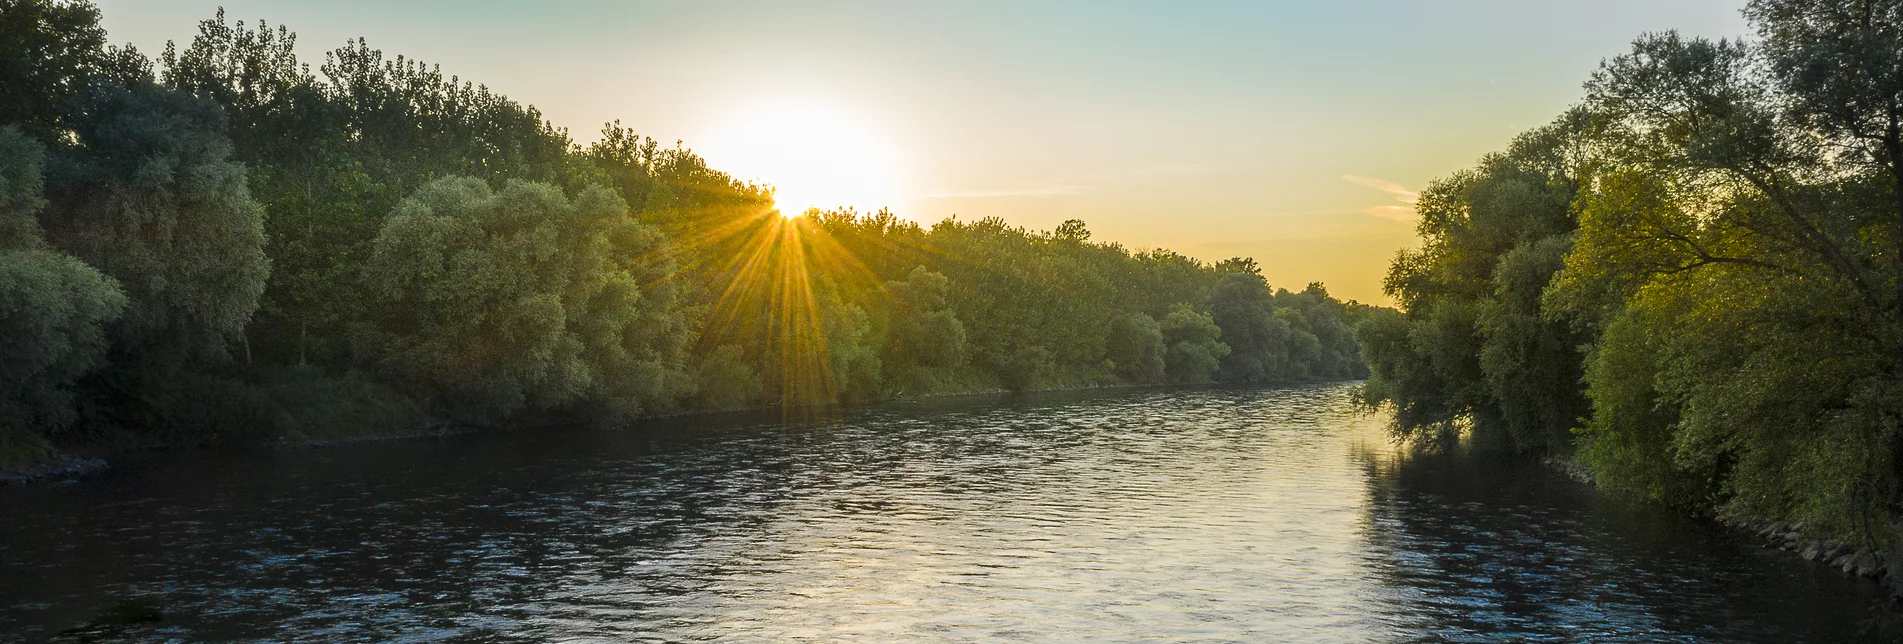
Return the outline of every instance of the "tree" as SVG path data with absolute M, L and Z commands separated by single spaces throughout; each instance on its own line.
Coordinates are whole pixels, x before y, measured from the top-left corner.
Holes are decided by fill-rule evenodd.
M 0 249 L 0 333 L 9 339 L 0 350 L 0 429 L 48 433 L 64 428 L 75 420 L 71 389 L 77 379 L 102 366 L 107 344 L 103 327 L 118 318 L 128 302 L 115 281 L 68 255 L 47 250 Z
M 8 0 L 0 3 L 0 88 L 0 124 L 13 124 L 44 144 L 57 141 L 59 131 L 74 124 L 66 102 L 84 94 L 97 74 L 105 48 L 105 30 L 99 25 L 100 13 L 91 2 L 51 0 Z
M 1258 274 L 1244 272 L 1227 274 L 1211 289 L 1209 307 L 1211 317 L 1221 330 L 1221 336 L 1232 351 L 1223 358 L 1216 379 L 1229 382 L 1258 383 L 1286 380 L 1289 372 L 1288 340 L 1290 329 L 1286 323 L 1275 318 L 1272 308 L 1272 294 L 1267 283 Z
M 45 207 L 43 169 L 43 147 L 23 134 L 17 127 L 0 127 L 0 248 L 19 249 L 34 249 L 43 245 L 41 226 L 37 219 L 40 210 Z
M 1764 57 L 1770 68 L 1769 75 L 1783 98 L 1785 117 L 1823 142 L 1836 161 L 1861 168 L 1877 188 L 1888 192 L 1888 203 L 1878 207 L 1903 228 L 1903 7 L 1891 2 L 1835 2 L 1823 0 L 1753 0 L 1746 9 L 1746 16 L 1758 25 Z
M 888 327 L 883 354 L 897 392 L 927 393 L 949 386 L 953 370 L 964 366 L 967 336 L 963 325 L 948 305 L 949 280 L 943 275 L 916 265 L 903 281 L 889 281 L 884 284 L 891 300 Z
M 1540 298 L 1571 242 L 1575 225 L 1572 205 L 1581 183 L 1586 112 L 1574 110 L 1546 126 L 1520 135 L 1506 151 L 1484 157 L 1476 168 L 1433 182 L 1419 200 L 1421 248 L 1400 252 L 1383 285 L 1407 312 L 1404 320 L 1381 315 L 1359 331 L 1371 376 L 1362 393 L 1371 404 L 1395 403 L 1398 431 L 1445 441 L 1468 429 L 1477 440 L 1530 453 L 1569 453 L 1571 424 L 1585 409 L 1578 345 L 1585 342 L 1566 322 L 1544 316 Z
M 692 396 L 693 407 L 705 410 L 722 410 L 739 408 L 759 403 L 763 388 L 760 375 L 750 364 L 740 346 L 728 344 L 718 346 L 699 361 L 694 372 L 694 386 Z
M 235 439 L 337 438 L 420 421 L 424 408 L 449 421 L 488 425 L 540 413 L 610 421 L 676 408 L 869 401 L 898 394 L 1139 382 L 1204 382 L 1222 372 L 1244 382 L 1355 376 L 1346 329 L 1366 313 L 1320 290 L 1270 292 L 1252 258 L 1233 258 L 1214 266 L 1176 253 L 1095 241 L 1081 219 L 1034 231 L 993 218 L 920 225 L 887 212 L 817 211 L 787 219 L 775 210 L 772 187 L 734 180 L 678 142 L 668 147 L 612 121 L 585 150 L 533 108 L 431 66 L 353 40 L 313 65 L 297 58 L 296 35 L 281 25 L 227 21 L 224 12 L 202 22 L 188 44 L 168 45 L 155 62 L 133 49 L 105 47 L 97 11 L 87 2 L 0 0 L 0 114 L 25 133 L 0 135 L 0 322 L 20 344 L 3 347 L 2 409 L 34 430 L 33 446 L 76 415 L 98 436 L 149 444 Z M 42 163 L 29 140 L 51 149 Z
M 1302 292 L 1277 291 L 1276 297 L 1277 315 L 1303 336 L 1314 338 L 1313 349 L 1303 348 L 1302 352 L 1312 354 L 1304 368 L 1312 379 L 1359 379 L 1368 376 L 1367 368 L 1361 358 L 1359 344 L 1355 337 L 1354 326 L 1359 322 L 1366 307 L 1355 303 L 1344 303 L 1332 298 L 1321 283 L 1309 283 Z M 1298 341 L 1306 343 L 1305 337 L 1297 337 Z
M 667 406 L 688 387 L 683 354 L 689 335 L 670 291 L 639 280 L 637 266 L 657 250 L 658 236 L 628 216 L 625 204 L 607 188 L 589 188 L 571 201 L 553 186 L 512 180 L 499 193 L 475 178 L 453 177 L 432 182 L 404 201 L 383 226 L 363 273 L 378 311 L 359 332 L 359 349 L 384 373 L 435 403 L 443 413 L 473 422 L 495 422 L 527 410 L 555 410 L 583 403 L 597 404 L 616 416 Z
M 1197 312 L 1186 303 L 1178 303 L 1158 326 L 1168 350 L 1165 359 L 1165 373 L 1170 382 L 1181 384 L 1197 384 L 1210 382 L 1220 366 L 1221 360 L 1231 352 L 1229 346 L 1220 341 L 1222 330 L 1209 315 Z
M 819 322 L 822 330 L 826 361 L 831 370 L 830 377 L 833 400 L 823 402 L 862 402 L 877 399 L 882 396 L 882 372 L 883 362 L 870 338 L 871 330 L 869 319 L 864 310 L 856 305 L 841 301 L 837 294 L 828 292 L 819 299 Z
M 1887 69 L 1856 67 L 1888 59 L 1857 54 L 1871 39 L 1901 28 L 1893 14 L 1865 12 L 1848 21 L 1839 7 L 1786 2 L 1752 5 L 1768 45 L 1761 58 L 1745 44 L 1656 35 L 1639 39 L 1631 54 L 1609 61 L 1589 86 L 1588 107 L 1603 116 L 1595 132 L 1608 155 L 1600 189 L 1582 200 L 1578 238 L 1545 302 L 1552 310 L 1599 334 L 1585 369 L 1593 410 L 1581 455 L 1611 484 L 1679 503 L 1700 503 L 1716 494 L 1726 515 L 1746 520 L 1800 521 L 1821 534 L 1876 545 L 1897 543 L 1889 521 L 1899 496 L 1896 450 L 1903 418 L 1903 386 L 1896 356 L 1903 355 L 1903 320 L 1897 319 L 1900 223 L 1893 165 L 1884 160 L 1882 130 L 1872 131 L 1869 110 L 1880 110 Z M 1870 87 L 1850 89 L 1841 75 L 1863 74 Z M 1846 70 L 1813 70 L 1824 59 Z
M 85 120 L 74 124 L 75 143 L 55 150 L 47 175 L 48 206 L 41 219 L 50 243 L 110 275 L 122 285 L 131 302 L 113 334 L 120 350 L 162 370 L 175 370 L 192 360 L 223 360 L 256 309 L 271 265 L 264 253 L 263 210 L 249 195 L 244 166 L 232 160 L 230 143 L 222 134 L 225 124 L 217 106 L 147 83 L 132 86 L 96 85 L 84 97 Z
M 1108 332 L 1106 360 L 1110 361 L 1114 373 L 1130 382 L 1146 384 L 1160 382 L 1165 376 L 1167 350 L 1162 331 L 1156 320 L 1143 313 L 1130 313 L 1114 318 Z
M 34 217 L 45 202 L 42 196 L 41 147 L 14 127 L 0 128 L 0 336 L 8 339 L 0 345 L 0 436 L 25 434 L 34 438 L 67 427 L 74 419 L 71 388 L 76 380 L 102 365 L 107 345 L 103 326 L 118 318 L 127 302 L 115 281 L 68 255 L 44 248 Z
M 1606 61 L 1586 85 L 1586 101 L 1548 126 L 1521 135 L 1508 150 L 1429 187 L 1420 200 L 1422 248 L 1398 255 L 1385 284 L 1406 312 L 1374 314 L 1357 329 L 1372 373 L 1362 393 L 1368 403 L 1393 403 L 1402 434 L 1499 442 L 1527 452 L 1562 454 L 1575 450 L 1601 484 L 1755 523 L 1802 524 L 1812 535 L 1898 552 L 1903 540 L 1896 521 L 1903 491 L 1903 201 L 1903 8 L 1894 3 L 1757 0 L 1746 12 L 1762 36 L 1757 43 L 1687 38 L 1671 32 L 1641 36 L 1628 54 Z

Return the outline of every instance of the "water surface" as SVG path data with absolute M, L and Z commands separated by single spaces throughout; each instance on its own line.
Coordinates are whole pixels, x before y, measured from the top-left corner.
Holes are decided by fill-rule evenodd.
M 1087 641 L 1341 641 L 1862 642 L 1878 599 L 1874 587 L 1697 521 L 1608 496 L 1534 466 L 1472 454 L 1411 455 L 1387 442 L 1380 418 L 1355 413 L 1347 384 L 1286 389 L 1153 391 L 893 405 L 811 424 L 740 418 L 675 421 L 626 430 L 518 432 L 268 454 L 188 452 L 122 465 L 100 480 L 0 490 L 0 642 L 38 641 L 128 596 L 160 606 L 166 619 L 125 632 L 130 641 Z

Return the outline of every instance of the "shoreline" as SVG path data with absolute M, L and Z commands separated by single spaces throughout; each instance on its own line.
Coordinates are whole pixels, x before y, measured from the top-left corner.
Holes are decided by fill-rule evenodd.
M 178 444 L 139 447 L 90 455 L 61 453 L 56 459 L 0 470 L 0 487 L 62 481 L 74 481 L 97 475 L 113 469 L 107 457 L 190 449 L 204 449 L 206 445 Z M 511 432 L 549 425 L 533 423 L 483 427 L 436 420 L 412 430 L 329 439 L 299 440 L 280 439 L 241 444 L 240 450 L 293 451 L 370 443 L 456 436 L 492 432 Z M 855 409 L 883 405 L 982 396 L 1002 396 L 1073 391 L 1135 389 L 1156 389 L 1174 387 L 1221 386 L 1211 383 L 1202 385 L 1135 384 L 1093 384 L 1064 386 L 1017 391 L 1000 388 L 907 395 L 868 403 L 825 406 L 831 409 Z M 783 410 L 815 409 L 811 406 L 790 407 L 779 405 L 756 406 L 715 409 L 681 410 L 634 416 L 630 422 L 688 419 Z M 1310 383 L 1282 383 L 1274 386 Z
M 93 475 L 111 469 L 110 463 L 102 458 L 71 455 L 63 455 L 58 459 L 0 471 L 0 485 L 37 483 L 59 479 L 73 480 Z
M 1720 521 L 1726 526 L 1741 533 L 1755 536 L 1762 541 L 1764 547 L 1789 552 L 1803 560 L 1834 569 L 1846 575 L 1866 579 L 1876 583 L 1893 603 L 1903 603 L 1903 579 L 1891 573 L 1888 560 L 1880 551 L 1861 549 L 1836 540 L 1809 539 L 1802 531 L 1803 526 L 1782 524 L 1758 525 Z
M 1892 573 L 1886 556 L 1880 551 L 1859 548 L 1837 540 L 1811 538 L 1804 533 L 1802 524 L 1763 524 L 1723 519 L 1713 509 L 1698 513 L 1698 518 L 1714 522 L 1742 536 L 1757 540 L 1762 547 L 1787 552 L 1804 561 L 1833 569 L 1847 576 L 1865 579 L 1875 583 L 1893 603 L 1903 604 L 1903 577 Z M 1605 493 L 1618 494 L 1600 487 L 1586 464 L 1570 458 L 1546 457 L 1539 460 L 1548 468 L 1568 478 L 1593 487 Z

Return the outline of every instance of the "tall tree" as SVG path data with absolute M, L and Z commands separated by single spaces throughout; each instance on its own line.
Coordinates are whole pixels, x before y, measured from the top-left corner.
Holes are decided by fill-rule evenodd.
M 687 385 L 683 362 L 688 330 L 671 290 L 654 283 L 641 284 L 639 264 L 652 261 L 659 237 L 627 215 L 626 205 L 607 188 L 591 188 L 570 201 L 554 186 L 514 180 L 497 193 L 475 178 L 455 177 L 432 182 L 404 201 L 379 234 L 363 275 L 380 312 L 361 326 L 359 346 L 384 374 L 437 402 L 444 413 L 473 422 L 495 422 L 527 409 L 553 410 L 590 402 L 621 416 L 668 405 Z
M 114 335 L 124 351 L 164 370 L 178 369 L 192 359 L 224 359 L 256 309 L 271 265 L 264 253 L 263 210 L 250 196 L 244 166 L 233 160 L 219 107 L 146 82 L 125 86 L 97 84 L 82 98 L 86 119 L 74 124 L 74 142 L 55 151 L 47 176 L 49 206 L 41 218 L 49 242 L 96 267 L 122 284 L 131 302 Z
M 105 30 L 99 25 L 100 13 L 93 3 L 82 0 L 0 0 L 0 89 L 0 124 L 12 124 L 44 143 L 57 142 L 60 132 L 73 124 L 73 116 L 68 110 L 68 101 L 85 93 L 93 81 L 105 52 Z
M 1265 280 L 1256 271 L 1228 273 L 1211 289 L 1209 307 L 1211 319 L 1221 328 L 1221 337 L 1231 350 L 1222 360 L 1216 379 L 1230 382 L 1251 383 L 1273 382 L 1286 379 L 1289 369 L 1288 341 L 1291 331 L 1285 322 L 1274 317 L 1273 294 Z M 1246 268 L 1253 269 L 1253 260 Z
M 42 206 L 41 146 L 14 127 L 0 128 L 0 336 L 8 339 L 0 345 L 0 440 L 23 433 L 32 438 L 64 428 L 75 420 L 71 389 L 76 380 L 102 365 L 107 345 L 103 326 L 119 317 L 127 301 L 116 282 L 71 256 L 45 248 L 35 218 Z

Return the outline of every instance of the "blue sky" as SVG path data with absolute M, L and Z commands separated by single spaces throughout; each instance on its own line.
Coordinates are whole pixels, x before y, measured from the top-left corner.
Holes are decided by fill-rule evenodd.
M 997 216 L 1033 228 L 1049 228 L 1070 217 L 1085 219 L 1098 239 L 1173 250 L 1208 259 L 1252 254 L 1277 287 L 1324 280 L 1337 295 L 1375 302 L 1388 258 L 1414 241 L 1404 197 L 1553 117 L 1580 96 L 1580 85 L 1603 58 L 1618 54 L 1641 32 L 1671 29 L 1711 37 L 1748 35 L 1739 0 L 1555 2 L 1518 1 L 1162 2 L 561 2 L 101 0 L 109 37 L 157 53 L 168 39 L 183 42 L 222 4 L 231 20 L 266 20 L 295 30 L 307 61 L 359 35 L 376 47 L 426 61 L 531 104 L 586 143 L 608 120 L 702 151 L 712 164 L 813 199 L 873 199 L 914 220 Z M 762 152 L 761 117 L 823 112 L 791 127 L 840 146 L 794 138 L 779 145 L 828 148 L 836 157 L 816 164 Z M 864 180 L 828 183 L 811 166 L 862 175 Z M 809 180 L 835 192 L 801 191 L 789 184 Z

